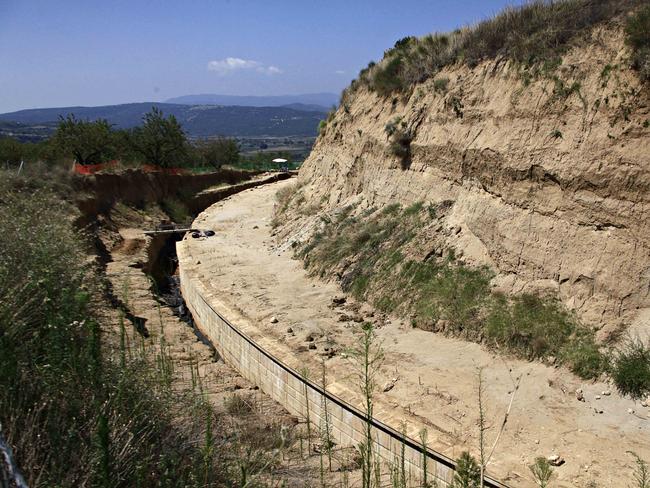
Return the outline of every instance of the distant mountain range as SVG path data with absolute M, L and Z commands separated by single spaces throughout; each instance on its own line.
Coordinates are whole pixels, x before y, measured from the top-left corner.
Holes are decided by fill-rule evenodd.
M 155 106 L 162 110 L 165 115 L 174 115 L 179 121 L 188 135 L 194 137 L 203 137 L 219 135 L 234 137 L 260 137 L 317 136 L 318 124 L 326 116 L 322 110 L 312 110 L 300 102 L 295 102 L 290 106 L 249 106 L 193 105 L 149 102 L 93 107 L 71 107 L 32 109 L 0 114 L 0 122 L 18 123 L 22 132 L 29 131 L 29 127 L 39 127 L 40 131 L 47 127 L 54 127 L 60 116 L 74 115 L 79 119 L 87 120 L 106 119 L 117 128 L 131 128 L 141 124 L 143 116 Z
M 268 107 L 291 106 L 299 110 L 307 108 L 310 110 L 327 111 L 334 105 L 338 105 L 339 99 L 339 95 L 332 93 L 316 93 L 314 94 L 291 95 L 269 96 L 239 96 L 212 94 L 187 95 L 168 99 L 166 103 L 193 105 L 216 105 Z

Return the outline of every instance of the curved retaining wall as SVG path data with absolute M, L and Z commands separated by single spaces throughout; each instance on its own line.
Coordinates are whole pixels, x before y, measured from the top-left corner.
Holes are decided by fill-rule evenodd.
M 333 439 L 336 444 L 344 446 L 358 446 L 365 438 L 366 414 L 307 379 L 262 348 L 223 316 L 210 301 L 210 295 L 199 280 L 184 272 L 183 263 L 187 258 L 183 242 L 178 242 L 177 247 L 181 288 L 182 294 L 198 328 L 212 343 L 221 356 L 244 377 L 253 383 L 292 414 L 305 419 L 309 408 L 309 418 L 317 428 L 324 424 L 324 407 L 327 406 Z M 430 480 L 436 479 L 441 486 L 450 486 L 455 468 L 454 461 L 428 448 L 425 454 L 419 442 L 407 437 L 376 419 L 371 419 L 374 450 L 387 462 L 393 462 L 400 457 L 404 445 L 405 462 L 408 473 L 417 478 L 421 478 L 425 456 Z M 485 479 L 485 487 L 506 488 L 503 484 L 491 479 Z

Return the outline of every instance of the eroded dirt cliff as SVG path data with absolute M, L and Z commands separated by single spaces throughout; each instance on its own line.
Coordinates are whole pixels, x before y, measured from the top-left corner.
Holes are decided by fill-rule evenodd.
M 308 208 L 337 209 L 355 201 L 359 208 L 380 207 L 396 202 L 406 205 L 421 201 L 449 205 L 438 239 L 470 265 L 486 264 L 497 273 L 492 283 L 505 292 L 540 291 L 556 295 L 587 324 L 600 330 L 602 340 L 637 320 L 634 331 L 650 330 L 642 311 L 650 305 L 650 195 L 650 122 L 649 89 L 629 67 L 629 55 L 621 28 L 595 28 L 587 44 L 569 51 L 556 71 L 530 80 L 516 64 L 502 60 L 487 61 L 474 68 L 458 65 L 446 68 L 434 79 L 422 83 L 407 94 L 384 97 L 361 87 L 345 99 L 321 134 L 310 156 L 300 171 L 301 203 L 292 207 L 280 233 L 292 240 L 305 238 L 305 229 L 318 228 L 317 216 Z M 395 130 L 409 134 L 406 151 L 395 150 Z

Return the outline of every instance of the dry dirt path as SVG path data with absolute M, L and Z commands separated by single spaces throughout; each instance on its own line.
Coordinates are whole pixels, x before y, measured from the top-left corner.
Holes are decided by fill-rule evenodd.
M 344 318 L 342 314 L 375 322 L 387 356 L 379 378 L 380 391 L 387 382 L 394 382 L 394 388 L 377 394 L 376 417 L 400 431 L 402 422 L 406 422 L 408 433 L 416 438 L 420 428 L 427 428 L 431 447 L 454 459 L 466 448 L 477 454 L 477 368 L 482 368 L 486 391 L 486 405 L 490 428 L 486 443 L 491 446 L 509 404 L 516 379 L 521 378 L 506 426 L 488 468 L 489 473 L 512 486 L 534 486 L 528 467 L 536 456 L 561 455 L 567 463 L 555 469 L 553 486 L 628 486 L 632 479 L 633 459 L 626 451 L 633 451 L 650 461 L 650 409 L 618 395 L 610 384 L 584 382 L 563 369 L 498 356 L 478 345 L 414 329 L 395 318 L 384 319 L 368 307 L 348 301 L 346 305 L 334 308 L 331 298 L 342 293 L 337 285 L 320 281 L 307 275 L 300 261 L 293 259 L 289 246 L 278 246 L 272 235 L 271 222 L 275 193 L 281 188 L 295 183 L 286 181 L 240 193 L 214 205 L 198 216 L 193 226 L 216 231 L 216 236 L 205 239 L 186 238 L 191 261 L 187 269 L 220 299 L 216 304 L 230 320 L 264 347 L 296 369 L 307 366 L 313 376 L 319 377 L 322 359 L 326 358 L 329 390 L 359 407 L 360 399 L 351 376 L 351 365 L 344 352 L 356 340 L 359 323 Z M 583 389 L 584 401 L 578 401 L 575 391 Z M 326 348 L 336 350 L 334 357 L 328 358 Z

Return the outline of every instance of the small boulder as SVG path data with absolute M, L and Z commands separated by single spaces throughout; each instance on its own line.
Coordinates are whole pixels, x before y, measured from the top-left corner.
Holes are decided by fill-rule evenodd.
M 383 388 L 383 392 L 387 392 L 393 389 L 395 385 L 395 383 L 391 381 L 390 381 L 386 383 Z
M 278 323 L 278 319 L 274 316 L 270 318 L 270 323 L 273 324 Z
M 292 327 L 288 327 L 286 331 L 289 334 L 293 335 L 294 331 L 293 331 Z
M 341 314 L 340 316 L 339 314 L 338 321 L 341 322 L 346 322 L 351 320 L 350 316 L 349 316 L 346 314 Z
M 338 295 L 332 298 L 332 304 L 337 305 L 341 305 L 345 303 L 346 303 L 346 297 L 344 296 L 338 296 Z
M 561 456 L 557 455 L 552 455 L 547 457 L 547 461 L 553 466 L 559 466 L 564 465 L 565 461 Z
M 578 389 L 575 391 L 576 399 L 579 401 L 585 402 L 585 400 L 582 389 Z
M 314 350 L 318 348 L 317 347 L 315 343 L 311 342 L 308 347 L 310 350 Z

